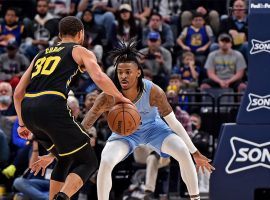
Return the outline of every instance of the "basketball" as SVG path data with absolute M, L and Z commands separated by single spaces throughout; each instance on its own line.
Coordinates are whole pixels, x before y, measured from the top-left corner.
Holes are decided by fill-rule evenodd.
M 123 136 L 127 136 L 135 132 L 139 126 L 141 121 L 141 118 L 139 113 L 137 109 L 134 105 L 126 103 L 122 103 L 115 105 L 109 112 L 107 118 L 108 124 L 110 128 L 113 132 L 117 133 Z

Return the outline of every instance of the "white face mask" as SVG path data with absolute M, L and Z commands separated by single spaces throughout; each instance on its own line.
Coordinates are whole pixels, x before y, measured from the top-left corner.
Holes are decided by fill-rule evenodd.
M 0 104 L 2 104 L 8 106 L 12 103 L 12 99 L 11 96 L 6 95 L 2 95 L 1 97 L 0 95 Z

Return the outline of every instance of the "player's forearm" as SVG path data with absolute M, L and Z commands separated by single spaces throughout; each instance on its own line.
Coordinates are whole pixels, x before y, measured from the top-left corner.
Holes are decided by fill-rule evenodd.
M 95 82 L 101 90 L 102 90 L 107 94 L 116 98 L 121 98 L 123 96 L 120 92 L 116 87 L 112 81 L 105 73 L 101 72 L 95 80 L 94 80 Z
M 182 125 L 176 118 L 173 112 L 164 117 L 165 120 L 168 124 L 171 129 L 178 135 L 179 135 L 187 146 L 191 154 L 197 151 L 197 149 L 192 142 L 190 138 Z
M 21 103 L 24 97 L 25 92 L 23 91 L 18 91 L 17 87 L 14 93 L 14 104 L 15 108 L 18 118 L 19 125 L 22 126 L 24 125 L 24 123 L 21 116 Z

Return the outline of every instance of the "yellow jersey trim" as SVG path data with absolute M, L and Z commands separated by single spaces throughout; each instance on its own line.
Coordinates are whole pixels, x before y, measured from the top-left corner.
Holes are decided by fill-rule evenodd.
M 47 149 L 47 151 L 48 151 L 52 150 L 55 145 L 53 144 L 52 146 Z
M 42 91 L 44 92 L 32 93 L 27 93 L 26 92 L 25 97 L 29 97 L 31 98 L 40 96 L 44 95 L 48 95 L 49 94 L 61 96 L 65 99 L 66 99 L 66 97 L 63 93 L 56 91 Z
M 72 151 L 67 153 L 59 154 L 59 156 L 65 156 L 70 155 L 77 152 L 87 145 L 89 144 L 87 143 L 85 143 L 85 144 L 78 148 Z

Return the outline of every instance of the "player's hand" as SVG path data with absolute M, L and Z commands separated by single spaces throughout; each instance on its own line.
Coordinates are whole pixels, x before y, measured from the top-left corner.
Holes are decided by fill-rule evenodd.
M 40 171 L 41 169 L 42 171 L 42 176 L 46 175 L 45 174 L 46 168 L 53 162 L 54 158 L 55 157 L 50 154 L 46 155 L 37 157 L 40 158 L 30 166 L 31 172 L 32 174 L 33 172 L 35 177 Z
M 25 127 L 20 127 L 20 125 L 17 129 L 18 134 L 21 138 L 26 139 L 28 139 L 31 134 L 31 132 L 24 126 Z
M 211 162 L 211 160 L 207 158 L 198 151 L 197 151 L 191 155 L 193 156 L 193 157 L 195 161 L 196 165 L 197 173 L 201 167 L 203 174 L 205 171 L 205 169 L 209 171 L 210 173 L 214 170 L 216 169 L 208 162 Z
M 124 103 L 133 104 L 130 100 L 122 95 L 121 97 L 117 98 L 115 98 L 115 104 L 120 103 Z

